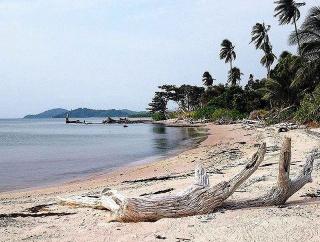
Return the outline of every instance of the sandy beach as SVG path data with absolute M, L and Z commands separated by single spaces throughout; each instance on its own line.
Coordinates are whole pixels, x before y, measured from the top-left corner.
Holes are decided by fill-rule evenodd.
M 128 223 L 108 222 L 108 211 L 88 208 L 66 206 L 59 204 L 57 197 L 62 197 L 74 194 L 98 194 L 103 188 L 110 187 L 117 189 L 127 196 L 146 196 L 154 192 L 165 193 L 175 193 L 192 183 L 194 167 L 200 163 L 205 167 L 210 177 L 210 185 L 228 179 L 239 172 L 257 149 L 257 145 L 262 142 L 267 142 L 267 154 L 259 169 L 229 198 L 233 200 L 258 196 L 265 193 L 276 181 L 278 169 L 279 151 L 284 135 L 292 138 L 292 160 L 291 173 L 293 177 L 304 163 L 305 158 L 313 148 L 319 147 L 320 139 L 317 135 L 318 129 L 311 133 L 303 129 L 298 129 L 283 133 L 278 133 L 276 129 L 271 127 L 261 128 L 250 128 L 241 124 L 227 125 L 220 125 L 208 124 L 208 138 L 196 147 L 164 160 L 122 168 L 109 173 L 93 176 L 87 179 L 39 189 L 0 193 L 0 241 L 155 241 L 299 241 L 303 240 L 312 241 L 319 241 L 320 233 L 320 163 L 318 157 L 314 163 L 313 182 L 308 184 L 288 200 L 286 206 L 276 207 L 249 208 L 234 210 L 223 209 L 206 215 L 169 219 L 164 219 L 151 223 Z

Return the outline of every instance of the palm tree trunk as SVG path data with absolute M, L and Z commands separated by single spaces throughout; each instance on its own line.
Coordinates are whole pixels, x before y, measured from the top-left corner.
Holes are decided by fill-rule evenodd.
M 268 65 L 267 68 L 267 78 L 270 78 L 270 65 Z
M 300 55 L 301 57 L 301 47 L 300 40 L 297 27 L 296 19 L 294 19 L 294 22 L 296 35 L 298 46 L 299 57 Z
M 232 64 L 232 60 L 230 60 L 230 71 L 232 71 L 233 65 Z

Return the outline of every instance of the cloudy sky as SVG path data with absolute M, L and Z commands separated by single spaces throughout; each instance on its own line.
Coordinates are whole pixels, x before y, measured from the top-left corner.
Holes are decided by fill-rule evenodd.
M 249 44 L 251 27 L 257 22 L 264 21 L 272 26 L 270 36 L 276 55 L 280 54 L 282 50 L 296 51 L 287 45 L 287 37 L 294 26 L 278 26 L 277 20 L 273 18 L 274 5 L 272 0 L 125 0 L 0 0 L 0 118 L 19 117 L 29 113 L 36 113 L 55 107 L 68 108 L 87 107 L 96 109 L 125 108 L 136 110 L 144 110 L 152 97 L 157 86 L 165 83 L 201 85 L 201 74 L 207 70 L 221 83 L 225 83 L 229 66 L 219 59 L 220 42 L 225 38 L 229 38 L 236 46 L 237 55 L 236 66 L 240 67 L 244 75 L 242 83 L 245 83 L 250 72 L 261 78 L 267 73 L 259 62 L 262 53 Z M 320 0 L 306 0 L 307 5 L 302 9 L 303 19 L 310 6 L 320 5 Z

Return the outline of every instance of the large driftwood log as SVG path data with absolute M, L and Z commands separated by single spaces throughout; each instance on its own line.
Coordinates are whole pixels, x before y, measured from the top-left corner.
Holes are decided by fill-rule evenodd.
M 253 207 L 266 206 L 282 205 L 294 194 L 302 188 L 305 184 L 312 182 L 312 178 L 311 176 L 313 168 L 313 164 L 314 160 L 317 150 L 313 150 L 307 158 L 303 167 L 294 179 L 290 179 L 291 148 L 291 139 L 285 136 L 283 143 L 282 148 L 280 152 L 279 167 L 279 171 L 277 180 L 277 184 L 268 191 L 265 195 L 252 199 L 240 201 L 226 201 L 223 205 L 224 207 L 233 208 Z
M 195 179 L 194 184 L 187 189 L 175 195 L 153 196 L 145 198 L 128 198 L 114 190 L 106 189 L 102 191 L 101 197 L 97 198 L 93 197 L 82 197 L 60 198 L 60 200 L 67 204 L 79 205 L 100 208 L 105 208 L 111 211 L 112 215 L 111 220 L 124 222 L 155 221 L 164 218 L 189 216 L 213 212 L 215 208 L 221 205 L 223 201 L 233 194 L 236 189 L 255 172 L 264 158 L 266 151 L 266 145 L 264 142 L 253 156 L 251 160 L 240 173 L 227 182 L 222 182 L 213 186 L 209 186 L 209 179 L 204 169 L 199 165 L 195 170 Z
M 315 151 L 308 157 L 304 166 L 296 178 L 290 180 L 291 144 L 291 138 L 285 138 L 280 154 L 278 181 L 275 187 L 271 188 L 269 192 L 265 195 L 257 198 L 240 201 L 224 201 L 233 194 L 235 190 L 255 172 L 264 158 L 266 151 L 266 145 L 264 142 L 253 156 L 251 160 L 240 173 L 227 182 L 222 182 L 214 186 L 210 186 L 208 176 L 203 168 L 199 165 L 195 170 L 195 183 L 187 189 L 175 195 L 152 196 L 144 198 L 129 198 L 124 196 L 116 191 L 107 188 L 102 191 L 101 196 L 74 196 L 67 198 L 59 198 L 65 204 L 77 205 L 110 210 L 111 214 L 111 221 L 129 222 L 150 221 L 155 221 L 162 218 L 179 217 L 211 213 L 217 208 L 237 208 L 263 206 L 282 205 L 296 192 L 301 189 L 304 185 L 312 181 L 311 175 L 313 166 Z

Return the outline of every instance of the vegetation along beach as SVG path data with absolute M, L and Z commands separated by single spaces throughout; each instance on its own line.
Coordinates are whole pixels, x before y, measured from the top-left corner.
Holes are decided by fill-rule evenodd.
M 44 32 L 40 21 L 32 22 L 33 40 L 41 40 L 38 46 L 32 41 L 31 47 L 40 52 L 26 52 L 19 41 L 13 42 L 4 38 L 17 65 L 25 70 L 22 79 L 28 81 L 28 85 L 17 81 L 21 77 L 9 75 L 18 71 L 5 70 L 2 76 L 13 82 L 0 87 L 4 100 L 14 100 L 14 109 L 8 103 L 0 111 L 0 241 L 198 241 L 320 241 L 320 4 L 318 0 L 235 1 L 231 4 L 202 1 L 195 3 L 158 1 L 127 3 L 81 0 L 72 4 L 51 0 L 47 4 L 31 2 L 0 3 L 0 11 L 7 10 L 16 18 L 13 29 L 15 41 L 21 33 L 29 42 L 29 36 L 20 25 L 21 16 L 28 18 L 36 9 L 43 9 L 49 18 L 41 15 L 53 33 Z M 45 52 L 53 55 L 49 62 L 41 55 Z M 69 65 L 67 69 L 57 68 L 60 53 L 62 66 Z M 39 74 L 32 68 L 32 63 L 38 63 Z M 20 93 L 32 92 L 35 96 L 25 97 Z M 202 45 L 212 46 L 199 54 Z M 23 59 L 21 53 L 28 53 L 30 60 Z M 55 81 L 51 81 L 49 73 L 54 73 Z M 54 37 L 55 30 L 64 38 Z M 61 16 L 53 21 L 50 16 Z M 20 46 L 20 52 L 12 46 Z M 205 29 L 210 26 L 217 29 Z

